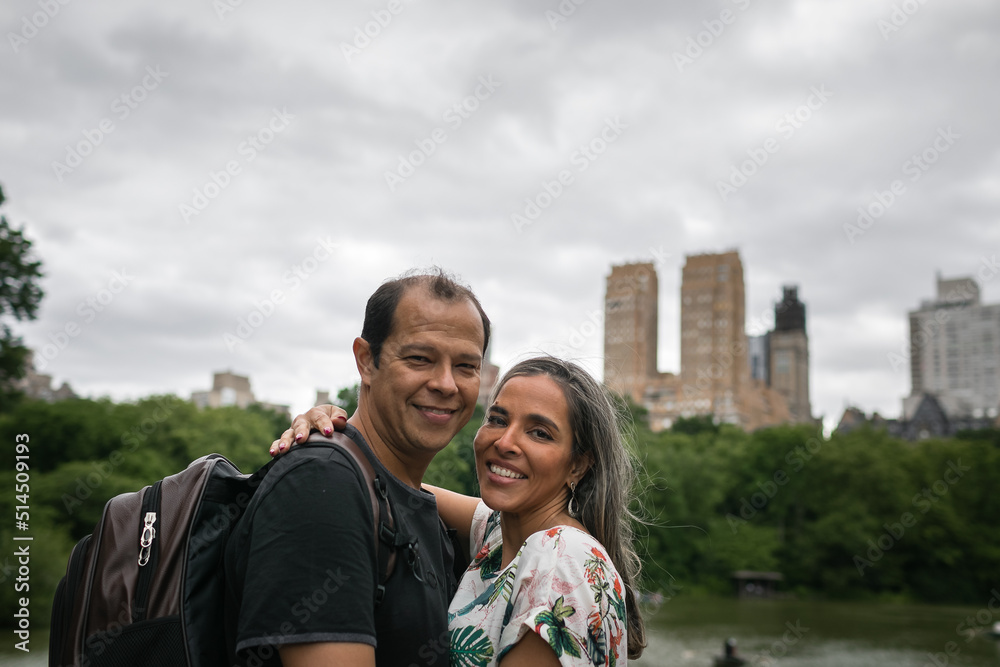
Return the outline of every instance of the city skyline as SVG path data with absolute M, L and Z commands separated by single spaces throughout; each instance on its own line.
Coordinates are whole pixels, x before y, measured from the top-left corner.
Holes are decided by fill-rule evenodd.
M 703 415 L 750 430 L 786 423 L 814 424 L 809 398 L 809 357 L 805 305 L 797 299 L 797 287 L 784 286 L 782 301 L 774 309 L 775 328 L 758 337 L 746 335 L 744 270 L 738 250 L 720 253 L 686 255 L 680 293 L 680 372 L 661 372 L 657 358 L 659 296 L 658 275 L 652 262 L 613 265 L 607 279 L 605 303 L 604 362 L 605 386 L 627 397 L 646 408 L 648 425 L 654 432 L 669 428 L 679 419 Z
M 493 358 L 501 366 L 541 351 L 575 358 L 601 377 L 603 290 L 608 266 L 652 260 L 659 275 L 659 370 L 679 371 L 680 278 L 685 255 L 739 250 L 745 270 L 747 333 L 770 330 L 773 308 L 788 283 L 808 306 L 812 413 L 834 423 L 847 404 L 898 416 L 910 386 L 909 366 L 891 363 L 890 354 L 909 355 L 908 313 L 935 293 L 935 276 L 977 276 L 983 303 L 1000 303 L 1000 152 L 999 105 L 1000 7 L 981 0 L 918 4 L 901 14 L 897 0 L 675 3 L 517 3 L 458 7 L 430 2 L 362 6 L 293 1 L 280 6 L 245 3 L 43 3 L 27 0 L 0 7 L 4 39 L 0 55 L 0 183 L 8 200 L 1 211 L 14 226 L 23 226 L 46 273 L 38 321 L 13 325 L 32 348 L 55 345 L 42 370 L 82 394 L 126 400 L 164 391 L 186 397 L 222 368 L 251 378 L 258 398 L 303 410 L 320 390 L 349 385 L 357 378 L 349 343 L 360 331 L 365 301 L 382 280 L 413 267 L 444 266 L 472 285 L 497 327 Z
M 939 271 L 936 275 L 938 294 L 922 300 L 919 307 L 907 312 L 911 319 L 920 312 L 929 310 L 933 315 L 935 306 L 944 302 L 952 307 L 962 305 L 953 298 L 957 290 L 966 298 L 971 299 L 970 304 L 978 308 L 984 308 L 991 314 L 999 308 L 1000 304 L 981 303 L 980 298 L 981 285 L 976 276 L 942 276 Z M 745 353 L 737 357 L 744 362 L 740 367 L 747 380 L 753 376 L 751 369 L 753 363 L 749 358 L 755 344 L 754 339 L 775 334 L 775 328 L 780 329 L 790 326 L 778 321 L 773 315 L 781 309 L 782 299 L 792 299 L 800 309 L 807 304 L 798 301 L 798 285 L 784 284 L 782 288 L 782 298 L 774 301 L 770 315 L 770 324 L 768 325 L 768 314 L 763 312 L 751 322 L 747 321 L 744 331 L 746 337 L 744 345 Z M 554 349 L 544 352 L 570 358 L 587 365 L 585 360 L 574 356 L 572 351 L 581 349 L 580 341 L 599 336 L 607 349 L 607 335 L 604 330 L 605 316 L 595 317 L 598 311 L 594 311 L 579 329 L 570 328 L 570 334 L 567 340 L 568 345 L 556 344 Z M 682 373 L 680 364 L 665 370 L 659 356 L 663 336 L 658 330 L 662 315 L 654 322 L 644 325 L 649 327 L 656 342 L 652 350 L 644 346 L 640 351 L 640 355 L 646 357 L 641 372 L 650 371 L 655 374 L 670 376 L 674 374 L 680 383 L 687 382 L 693 387 L 697 379 L 693 370 L 686 379 Z M 483 403 L 497 377 L 504 370 L 529 354 L 521 355 L 512 360 L 502 361 L 498 367 L 492 353 L 493 346 L 496 342 L 495 337 L 491 344 L 491 349 L 484 358 L 483 373 L 483 385 L 480 390 L 479 402 Z M 824 428 L 828 433 L 834 428 L 845 412 L 861 410 L 861 414 L 869 413 L 886 417 L 897 418 L 891 411 L 880 411 L 861 404 L 845 401 L 843 410 L 837 414 L 818 414 L 812 416 L 823 420 Z M 899 411 L 899 418 L 903 417 L 915 408 L 924 391 L 940 396 L 934 387 L 911 387 L 910 391 L 898 398 L 902 407 Z M 662 305 L 659 293 L 659 276 L 653 263 L 647 263 L 652 269 L 652 277 L 658 279 L 648 287 L 644 284 L 641 289 L 650 289 L 655 307 L 651 315 L 656 316 L 656 311 Z M 915 377 L 916 372 L 909 363 L 909 359 L 897 350 L 887 355 L 887 361 L 897 369 L 905 364 L 909 376 Z M 728 255 L 735 255 L 735 265 L 742 271 L 737 250 L 729 250 L 724 253 L 700 253 L 686 256 L 689 265 L 692 258 L 696 260 L 722 258 Z M 348 387 L 358 379 L 331 384 L 317 385 L 315 395 L 333 395 L 340 389 Z M 183 390 L 174 393 L 179 397 L 191 400 L 203 407 L 208 404 L 205 390 L 192 389 L 185 394 Z M 218 380 L 219 376 L 235 376 L 241 382 L 248 380 L 253 384 L 253 378 L 229 367 L 212 369 L 210 373 Z M 248 386 L 245 390 L 251 398 L 251 402 L 283 409 L 287 406 L 281 397 L 266 399 L 254 399 Z M 718 353 L 709 353 L 707 357 L 700 359 L 693 358 L 688 367 L 693 369 L 710 365 L 718 358 Z M 621 264 L 608 267 L 609 280 L 616 270 L 627 270 L 633 266 L 641 268 L 647 264 L 640 262 L 626 262 Z M 635 276 L 625 275 L 620 281 L 625 292 L 630 292 L 639 289 Z M 806 390 L 804 409 L 808 404 L 808 394 L 811 388 L 812 380 L 808 377 L 811 373 L 807 363 L 803 380 L 809 386 Z M 595 375 L 608 382 L 606 354 L 600 358 L 603 372 Z M 678 341 L 683 337 L 683 320 L 679 319 L 673 323 L 679 332 Z M 292 414 L 304 411 L 312 402 L 293 407 Z M 924 324 L 922 328 L 911 322 L 911 331 L 929 331 L 928 325 Z M 614 384 L 611 386 L 617 391 L 627 394 L 634 394 L 629 390 L 624 390 L 624 385 Z M 684 297 L 682 291 L 677 291 L 676 302 L 678 308 Z M 641 396 L 644 380 L 639 383 L 639 394 L 633 395 L 633 400 L 643 402 L 636 397 Z M 946 319 L 955 319 L 962 323 L 966 316 L 951 315 Z M 62 391 L 70 391 L 66 379 L 60 378 L 64 385 Z M 612 295 L 605 291 L 605 308 Z M 54 352 L 58 352 L 58 348 L 50 343 L 47 347 Z M 799 420 L 806 419 L 809 410 L 805 410 Z M 759 330 L 760 326 L 771 326 L 772 330 Z M 739 294 L 744 296 L 744 287 L 740 283 Z M 224 401 L 220 404 L 235 404 L 234 401 Z M 994 418 L 998 409 L 994 408 L 991 414 Z M 907 350 L 913 345 L 908 339 Z M 805 349 L 805 357 L 808 361 L 808 349 Z M 160 393 L 171 393 L 153 391 L 149 395 Z M 803 317 L 804 313 L 799 313 L 794 317 Z M 692 284 L 692 293 L 698 287 Z M 50 376 L 42 372 L 43 379 Z M 675 349 L 675 357 L 681 358 Z M 738 367 L 734 365 L 732 369 L 734 373 Z M 37 355 L 38 351 L 33 350 L 33 354 Z M 788 407 L 792 408 L 794 404 L 790 403 Z M 944 292 L 949 292 L 947 299 Z M 661 297 L 669 300 L 669 296 Z M 931 335 L 932 341 L 936 336 Z M 630 381 L 635 382 L 634 376 Z

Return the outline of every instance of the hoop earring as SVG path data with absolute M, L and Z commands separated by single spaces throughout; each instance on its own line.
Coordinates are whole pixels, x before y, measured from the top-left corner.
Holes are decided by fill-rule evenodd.
M 570 482 L 571 496 L 568 502 L 567 510 L 570 516 L 575 519 L 579 517 L 579 507 L 575 495 L 576 482 Z

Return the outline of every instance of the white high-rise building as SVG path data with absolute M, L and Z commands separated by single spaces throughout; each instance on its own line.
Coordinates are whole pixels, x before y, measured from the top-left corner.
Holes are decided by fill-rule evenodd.
M 981 305 L 979 285 L 973 278 L 942 279 L 939 274 L 937 278 L 937 299 L 922 302 L 920 308 L 909 313 L 910 339 L 911 395 L 904 400 L 904 418 L 911 419 L 925 392 L 935 395 L 949 417 L 996 417 L 1000 408 L 1000 304 Z

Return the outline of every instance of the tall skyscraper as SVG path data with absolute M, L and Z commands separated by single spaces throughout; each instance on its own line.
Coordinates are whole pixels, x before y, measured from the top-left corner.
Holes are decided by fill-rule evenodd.
M 605 303 L 604 373 L 605 384 L 615 392 L 630 396 L 637 402 L 642 400 L 643 391 L 649 379 L 657 374 L 658 300 L 658 281 L 653 263 L 635 263 L 612 267 L 611 275 L 607 279 Z
M 912 419 L 924 393 L 934 394 L 949 417 L 996 417 L 1000 408 L 1000 304 L 981 305 L 979 285 L 973 278 L 942 279 L 939 274 L 937 278 L 937 299 L 922 302 L 920 308 L 909 313 L 910 341 L 911 395 L 904 400 L 904 419 Z
M 688 255 L 682 274 L 681 306 L 681 381 L 687 387 L 697 387 L 712 396 L 712 409 L 719 417 L 736 413 L 739 395 L 748 382 L 747 343 L 745 331 L 745 299 L 742 262 L 736 250 L 720 254 Z
M 651 263 L 615 265 L 607 279 L 605 303 L 605 384 L 614 391 L 628 396 L 648 409 L 650 427 L 654 430 L 668 429 L 677 418 L 711 414 L 720 420 L 752 429 L 789 420 L 788 409 L 782 397 L 758 380 L 750 381 L 747 358 L 743 271 L 738 252 L 688 256 L 682 274 L 681 301 L 681 368 L 679 374 L 659 372 L 657 368 L 657 274 Z
M 783 300 L 775 306 L 775 330 L 769 334 L 769 365 L 768 384 L 785 398 L 793 421 L 799 423 L 812 423 L 812 418 L 809 388 L 809 357 L 805 306 L 798 298 L 796 286 L 785 286 L 783 290 Z

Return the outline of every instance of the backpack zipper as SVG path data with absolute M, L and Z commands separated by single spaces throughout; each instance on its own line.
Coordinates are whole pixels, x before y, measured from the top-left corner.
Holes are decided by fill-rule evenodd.
M 160 494 L 161 480 L 153 484 L 148 493 L 144 495 L 141 513 L 143 520 L 139 540 L 139 556 L 138 561 L 139 571 L 133 608 L 132 621 L 137 622 L 145 619 L 147 615 L 146 606 L 148 602 L 150 589 L 158 558 L 159 543 L 156 539 L 156 529 L 155 525 L 160 512 Z

